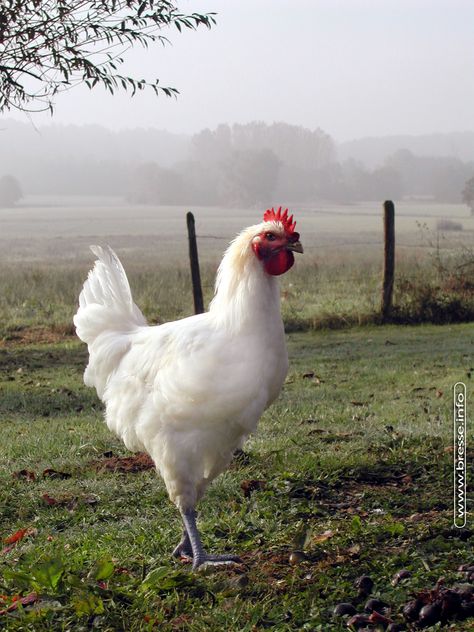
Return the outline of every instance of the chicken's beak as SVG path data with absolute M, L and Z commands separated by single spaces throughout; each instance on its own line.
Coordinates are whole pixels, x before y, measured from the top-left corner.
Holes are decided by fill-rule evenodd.
M 289 243 L 287 244 L 286 249 L 295 252 L 302 254 L 304 253 L 303 247 L 300 241 L 295 241 L 297 242 Z

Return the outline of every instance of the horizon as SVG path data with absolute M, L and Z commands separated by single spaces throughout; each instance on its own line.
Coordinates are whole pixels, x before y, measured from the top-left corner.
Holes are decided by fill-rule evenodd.
M 32 130 L 37 131 L 44 129 L 59 127 L 79 128 L 88 127 L 97 127 L 113 134 L 119 134 L 123 132 L 138 131 L 147 131 L 151 130 L 177 136 L 191 137 L 206 129 L 214 130 L 221 125 L 227 125 L 231 128 L 235 125 L 246 125 L 260 122 L 270 126 L 274 124 L 285 124 L 306 129 L 313 131 L 320 130 L 328 134 L 337 145 L 363 140 L 379 140 L 391 138 L 412 138 L 469 134 L 474 133 L 474 123 L 472 128 L 444 130 L 434 130 L 420 133 L 410 132 L 389 133 L 376 135 L 367 135 L 348 138 L 341 140 L 335 137 L 330 130 L 318 126 L 313 128 L 307 127 L 302 124 L 288 122 L 283 120 L 265 121 L 258 119 L 251 119 L 244 121 L 220 121 L 210 128 L 199 128 L 188 132 L 172 130 L 154 125 L 139 125 L 116 128 L 101 122 L 90 122 L 56 121 L 53 116 L 37 125 L 33 120 L 16 118 L 7 114 L 0 117 L 0 132 L 6 130 L 11 123 L 29 126 Z

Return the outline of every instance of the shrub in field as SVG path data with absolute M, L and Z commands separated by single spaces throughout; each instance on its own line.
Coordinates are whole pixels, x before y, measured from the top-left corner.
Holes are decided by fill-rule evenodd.
M 461 322 L 468 322 L 474 320 L 474 284 L 462 276 L 458 277 L 451 275 L 438 284 L 429 280 L 427 281 L 422 278 L 411 280 L 405 279 L 398 283 L 398 300 L 393 312 L 393 321 L 400 323 L 412 323 L 429 322 L 437 324 L 443 324 Z
M 21 187 L 18 181 L 14 176 L 10 175 L 5 175 L 0 178 L 0 207 L 6 207 L 13 206 L 17 202 L 23 197 Z

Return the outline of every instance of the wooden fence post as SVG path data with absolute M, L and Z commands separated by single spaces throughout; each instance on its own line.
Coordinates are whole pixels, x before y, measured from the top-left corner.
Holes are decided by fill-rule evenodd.
M 389 200 L 384 202 L 384 260 L 383 277 L 382 300 L 381 312 L 382 314 L 382 321 L 387 321 L 390 315 L 392 304 L 394 281 L 395 255 L 395 212 L 394 203 Z
M 199 263 L 195 229 L 195 220 L 192 212 L 187 212 L 186 217 L 189 245 L 189 253 L 193 291 L 195 314 L 199 314 L 204 312 L 204 306 L 201 282 Z

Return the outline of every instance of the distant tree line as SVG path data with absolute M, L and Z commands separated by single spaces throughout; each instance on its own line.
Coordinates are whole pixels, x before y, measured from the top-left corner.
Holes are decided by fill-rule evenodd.
M 411 151 L 401 149 L 386 159 L 381 166 L 369 170 L 362 163 L 352 159 L 339 163 L 336 159 L 335 142 L 322 130 L 311 131 L 305 128 L 282 123 L 270 125 L 255 121 L 246 125 L 220 125 L 213 131 L 206 129 L 193 137 L 190 158 L 165 169 L 155 162 L 140 165 L 136 170 L 127 196 L 130 202 L 150 204 L 190 204 L 240 206 L 268 204 L 283 200 L 287 203 L 314 203 L 319 201 L 348 202 L 379 200 L 387 198 L 400 199 L 404 197 L 427 198 L 441 202 L 461 202 L 466 182 L 474 172 L 474 163 L 465 163 L 456 158 L 415 156 Z
M 16 176 L 25 194 L 92 196 L 116 196 L 141 204 L 217 205 L 226 207 L 280 204 L 317 204 L 325 201 L 341 203 L 388 199 L 417 198 L 442 202 L 474 204 L 474 161 L 466 162 L 454 157 L 416 155 L 413 151 L 401 149 L 388 155 L 379 166 L 369 168 L 360 161 L 353 159 L 338 160 L 336 143 L 325 132 L 287 124 L 254 122 L 243 125 L 220 125 L 213 130 L 206 129 L 191 137 L 152 129 L 115 132 L 95 126 L 42 128 L 39 135 L 27 125 L 14 123 L 3 129 L 0 147 L 0 173 Z
M 320 171 L 335 160 L 335 146 L 331 137 L 321 130 L 311 130 L 282 123 L 266 124 L 259 121 L 243 125 L 220 125 L 214 130 L 205 129 L 192 138 L 189 158 L 176 164 L 173 168 L 164 169 L 155 163 L 143 164 L 137 169 L 128 198 L 134 202 L 171 204 L 176 203 L 211 205 L 243 206 L 267 204 L 278 196 L 287 199 L 298 199 L 309 194 L 308 183 L 312 184 Z

